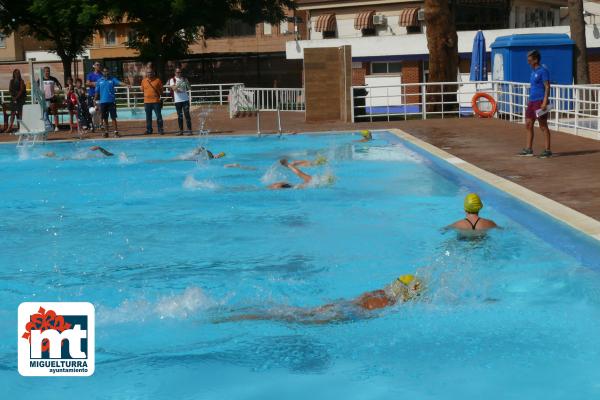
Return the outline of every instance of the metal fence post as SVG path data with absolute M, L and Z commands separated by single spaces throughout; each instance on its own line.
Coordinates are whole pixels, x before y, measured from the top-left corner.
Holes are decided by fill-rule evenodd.
M 351 87 L 351 119 L 352 123 L 355 123 L 354 104 L 355 104 L 354 97 L 354 89 L 355 88 Z
M 222 84 L 219 84 L 219 104 L 222 105 L 223 103 L 223 91 Z
M 579 112 L 580 108 L 579 97 L 579 89 L 575 87 L 573 92 L 575 96 L 575 135 L 578 135 L 579 119 Z
M 130 101 L 130 87 L 128 87 L 130 86 L 126 87 L 127 100 L 127 107 L 130 108 L 131 108 Z
M 421 83 L 421 110 L 422 120 L 423 120 L 427 119 L 426 112 L 426 83 Z

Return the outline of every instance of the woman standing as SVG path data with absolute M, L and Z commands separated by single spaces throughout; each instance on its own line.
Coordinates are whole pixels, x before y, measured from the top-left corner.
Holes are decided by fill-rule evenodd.
M 26 97 L 26 86 L 19 69 L 14 69 L 13 71 L 12 78 L 9 84 L 9 91 L 11 98 L 11 102 L 10 106 L 11 110 L 9 126 L 7 130 L 7 121 L 5 120 L 4 124 L 5 126 L 4 131 L 7 132 L 12 131 L 15 117 L 15 115 L 18 121 L 22 119 L 22 112 Z

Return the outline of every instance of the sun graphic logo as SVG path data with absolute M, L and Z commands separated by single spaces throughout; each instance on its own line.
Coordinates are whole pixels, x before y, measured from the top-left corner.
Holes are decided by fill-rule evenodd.
M 94 371 L 95 351 L 95 309 L 91 303 L 83 302 L 26 302 L 20 304 L 18 311 L 18 365 L 19 373 L 24 376 L 91 376 Z

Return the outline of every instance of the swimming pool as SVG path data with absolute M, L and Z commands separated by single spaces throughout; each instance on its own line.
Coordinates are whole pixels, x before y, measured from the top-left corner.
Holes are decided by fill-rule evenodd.
M 123 120 L 145 120 L 145 109 L 142 103 L 139 107 L 125 108 L 117 108 L 118 119 Z M 166 106 L 161 109 L 161 114 L 163 118 L 176 113 L 176 107 Z M 153 120 L 155 117 L 153 113 Z
M 600 395 L 600 318 L 599 246 L 557 222 L 432 158 L 388 133 L 377 133 L 372 144 L 352 143 L 359 135 L 346 134 L 300 135 L 282 137 L 225 137 L 205 139 L 105 141 L 101 144 L 118 155 L 112 158 L 87 158 L 89 142 L 50 144 L 19 153 L 13 146 L 0 146 L 0 191 L 3 200 L 0 245 L 0 383 L 7 398 L 26 398 L 44 391 L 44 398 L 62 398 L 66 394 L 100 399 L 313 398 L 382 399 L 397 395 L 418 399 L 455 398 L 505 398 L 588 399 Z M 90 301 L 96 305 L 96 373 L 90 378 L 22 378 L 16 368 L 16 311 L 20 301 Z M 284 313 L 291 306 L 314 306 L 381 287 L 399 275 L 416 271 L 428 282 L 425 300 L 374 313 L 375 318 L 321 325 L 253 321 L 214 324 L 218 320 L 249 307 Z M 483 193 L 484 214 L 505 227 L 478 241 L 463 240 L 440 228 L 462 217 L 462 198 L 471 189 Z M 278 157 L 310 158 L 320 154 L 328 157 L 330 165 L 306 170 L 319 176 L 336 176 L 335 184 L 302 190 L 268 191 L 264 186 L 280 178 L 298 182 L 277 164 Z M 175 161 L 199 143 L 228 156 L 208 162 Z M 257 168 L 252 170 L 222 168 L 230 161 Z M 48 150 L 68 159 L 61 161 L 40 156 Z

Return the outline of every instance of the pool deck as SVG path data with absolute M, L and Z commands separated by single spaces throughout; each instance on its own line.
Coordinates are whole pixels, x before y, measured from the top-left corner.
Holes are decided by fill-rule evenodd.
M 349 124 L 336 122 L 308 123 L 304 122 L 304 113 L 288 113 L 281 114 L 284 133 L 356 130 L 366 128 L 375 129 L 399 129 L 454 156 L 502 178 L 519 185 L 600 221 L 600 141 L 575 136 L 567 133 L 553 132 L 552 145 L 555 156 L 549 159 L 539 159 L 535 157 L 520 157 L 515 154 L 524 146 L 525 136 L 524 126 L 495 119 L 443 119 Z M 216 134 L 239 134 L 256 133 L 256 117 L 249 117 L 230 120 L 224 107 L 217 107 L 207 122 L 207 128 Z M 123 138 L 157 138 L 156 134 L 149 136 L 143 135 L 144 121 L 123 121 L 119 126 Z M 275 113 L 262 113 L 261 126 L 262 133 L 273 133 L 277 127 Z M 540 131 L 536 128 L 534 151 L 537 155 L 543 148 L 543 139 Z M 75 139 L 76 135 L 62 131 L 50 134 L 50 140 L 61 139 Z M 164 126 L 167 131 L 174 132 L 177 124 L 175 119 L 169 118 Z M 15 136 L 0 134 L 0 141 L 15 141 Z M 198 114 L 196 109 L 193 121 L 197 126 Z

